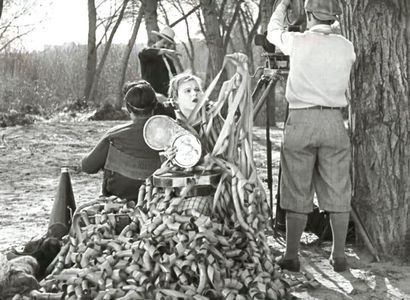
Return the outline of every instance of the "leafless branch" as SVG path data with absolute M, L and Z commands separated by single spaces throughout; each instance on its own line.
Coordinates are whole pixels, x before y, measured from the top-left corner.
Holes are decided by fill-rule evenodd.
M 110 35 L 105 46 L 104 50 L 97 68 L 92 85 L 90 92 L 90 99 L 94 99 L 100 76 L 110 49 L 112 42 L 112 41 L 119 26 L 122 20 L 127 4 L 129 0 L 123 0 L 123 1 L 120 12 L 112 30 L 111 29 Z
M 199 27 L 200 25 L 200 30 L 203 35 L 206 41 L 207 40 L 208 40 L 207 34 L 204 25 L 200 11 L 196 11 L 196 15 L 198 19 Z
M 122 59 L 121 68 L 120 79 L 118 83 L 117 92 L 117 96 L 116 107 L 119 108 L 121 107 L 122 93 L 122 87 L 125 81 L 127 69 L 128 67 L 128 63 L 132 50 L 135 45 L 136 38 L 144 15 L 144 7 L 142 4 L 139 9 L 138 14 L 136 18 L 133 26 L 133 30 L 131 36 L 129 40 Z
M 104 31 L 102 36 L 96 45 L 96 48 L 99 48 L 103 42 L 107 40 L 108 35 L 109 31 L 112 26 L 116 21 L 119 16 L 118 15 L 122 9 L 124 4 L 123 2 L 122 4 L 115 8 L 113 13 L 109 16 L 105 18 L 98 18 L 99 22 L 96 27 L 98 29 L 101 25 L 102 26 L 104 27 Z M 104 0 L 103 3 L 108 1 L 109 0 Z M 100 3 L 99 7 L 100 7 L 102 3 Z
M 218 19 L 222 21 L 223 19 L 225 8 L 227 1 L 225 0 L 223 0 L 219 8 L 219 14 Z
M 165 9 L 162 1 L 159 1 L 158 4 L 159 8 L 161 12 L 164 17 L 165 21 L 165 25 L 166 23 L 169 27 L 170 22 L 168 16 L 167 10 Z
M 187 19 L 190 15 L 200 8 L 200 5 L 197 5 L 188 12 L 186 13 L 187 14 L 183 13 L 183 16 L 172 23 L 171 22 L 170 27 L 172 27 L 179 23 L 180 22 Z M 179 3 L 178 1 L 179 5 L 181 5 L 180 2 Z
M 194 44 L 193 44 L 190 32 L 190 28 L 187 19 L 188 16 L 196 11 L 200 6 L 201 5 L 198 5 L 192 8 L 189 12 L 185 14 L 182 4 L 178 1 L 178 6 L 174 5 L 181 13 L 185 18 L 183 18 L 184 22 L 185 22 L 185 26 L 188 39 L 189 47 L 189 49 L 185 42 L 182 43 L 184 47 L 186 53 L 190 62 L 191 67 L 192 71 L 195 75 L 196 71 L 195 66 L 195 51 Z
M 7 41 L 5 44 L 0 47 L 0 52 L 7 48 L 7 47 L 15 41 L 19 39 L 33 31 L 35 28 L 33 27 L 28 30 L 15 36 Z
M 234 12 L 230 22 L 227 26 L 224 36 L 224 40 L 223 45 L 226 53 L 226 50 L 230 39 L 230 35 L 236 22 L 237 17 L 238 17 L 241 4 L 242 1 L 238 0 L 237 0 Z

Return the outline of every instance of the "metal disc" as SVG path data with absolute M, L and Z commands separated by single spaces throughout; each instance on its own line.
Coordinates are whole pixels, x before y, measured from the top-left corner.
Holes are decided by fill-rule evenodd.
M 185 168 L 193 167 L 197 164 L 201 157 L 202 151 L 202 147 L 200 142 L 197 137 L 189 133 L 185 134 L 182 134 L 176 137 L 173 142 L 172 146 L 173 146 L 177 149 L 176 154 L 173 160 L 178 166 Z
M 156 115 L 148 119 L 145 124 L 143 130 L 143 136 L 146 143 L 149 147 L 157 151 L 162 150 L 170 146 L 173 133 L 173 128 L 175 123 L 172 118 L 162 115 Z

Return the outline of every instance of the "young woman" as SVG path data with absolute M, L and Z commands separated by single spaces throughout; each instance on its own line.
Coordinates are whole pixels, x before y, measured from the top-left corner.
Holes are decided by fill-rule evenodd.
M 187 73 L 181 73 L 171 79 L 170 84 L 169 92 L 168 93 L 169 99 L 175 110 L 176 117 L 177 123 L 188 125 L 193 127 L 199 125 L 200 119 L 200 113 L 188 123 L 188 119 L 198 102 L 203 96 L 203 91 L 201 85 L 201 79 L 194 75 Z
M 198 103 L 203 100 L 204 94 L 201 79 L 198 77 L 189 73 L 181 73 L 172 78 L 170 82 L 168 94 L 169 100 L 175 109 L 176 119 L 179 125 L 189 130 L 196 135 L 201 135 L 201 125 L 203 130 L 207 124 L 203 122 L 209 120 L 209 114 L 211 114 L 215 105 L 225 105 L 220 111 L 218 118 L 213 118 L 213 122 L 212 126 L 219 132 L 224 124 L 225 109 L 235 95 L 235 89 L 240 84 L 242 76 L 247 72 L 247 56 L 241 53 L 235 53 L 226 56 L 228 62 L 232 63 L 236 68 L 236 72 L 230 80 L 223 83 L 222 87 L 219 94 L 219 98 L 217 102 L 210 101 L 206 103 L 205 110 L 201 110 L 196 113 L 194 110 Z M 175 154 L 175 149 L 171 148 L 165 151 L 165 155 L 169 158 Z M 206 148 L 213 144 L 214 141 L 204 140 L 204 136 L 201 141 Z M 229 94 L 228 101 L 221 100 Z M 213 149 L 203 149 L 209 151 Z M 205 116 L 201 115 L 205 112 Z

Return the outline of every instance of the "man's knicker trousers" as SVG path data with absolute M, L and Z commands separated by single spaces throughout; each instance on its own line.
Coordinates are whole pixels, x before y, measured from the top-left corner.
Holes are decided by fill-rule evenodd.
M 313 211 L 313 197 L 315 190 L 317 195 L 320 209 L 332 212 L 350 212 L 351 191 L 350 168 L 351 161 L 350 140 L 346 130 L 340 109 L 299 109 L 290 111 L 288 119 L 285 125 L 283 145 L 281 151 L 281 165 L 282 169 L 281 186 L 281 208 L 303 214 Z

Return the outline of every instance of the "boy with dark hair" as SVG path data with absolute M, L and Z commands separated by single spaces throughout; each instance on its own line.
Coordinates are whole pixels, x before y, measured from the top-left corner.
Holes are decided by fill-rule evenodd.
M 107 196 L 114 195 L 126 200 L 136 200 L 138 196 L 139 187 L 156 169 L 160 167 L 160 160 L 158 152 L 151 149 L 145 142 L 143 136 L 143 128 L 148 118 L 152 116 L 159 105 L 154 91 L 150 84 L 144 80 L 127 84 L 124 88 L 124 101 L 131 118 L 131 122 L 117 126 L 109 130 L 101 139 L 97 144 L 82 160 L 82 171 L 89 173 L 96 173 L 100 170 L 104 170 L 102 193 Z

